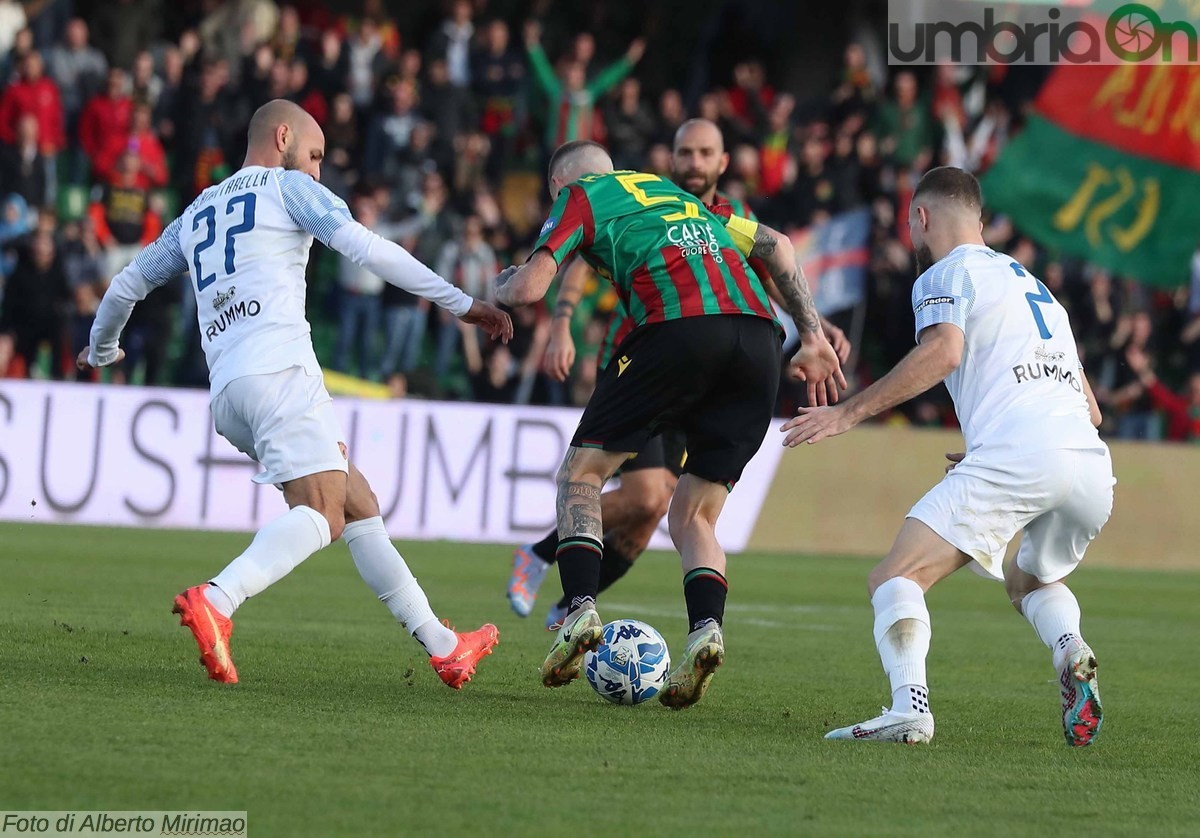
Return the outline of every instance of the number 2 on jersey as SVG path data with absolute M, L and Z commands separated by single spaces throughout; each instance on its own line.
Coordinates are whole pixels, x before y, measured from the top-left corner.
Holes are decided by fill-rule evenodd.
M 1052 334 L 1048 328 L 1038 304 L 1049 304 L 1055 302 L 1050 292 L 1040 280 L 1033 278 L 1038 288 L 1038 293 L 1029 292 L 1025 295 L 1041 338 L 1045 340 L 1052 338 Z M 1009 265 L 1019 277 L 1029 276 L 1020 264 L 1014 261 Z
M 242 205 L 242 220 L 228 229 L 225 236 L 224 272 L 227 277 L 235 272 L 235 236 L 254 229 L 255 217 L 256 197 L 254 193 L 246 193 L 232 197 L 226 205 L 225 216 L 235 214 L 237 205 Z M 193 217 L 192 230 L 197 231 L 203 222 L 207 227 L 205 238 L 196 246 L 193 255 L 193 262 L 196 272 L 198 291 L 202 291 L 218 279 L 216 273 L 204 274 L 201 261 L 201 253 L 211 247 L 216 241 L 216 206 L 210 205 L 199 212 Z

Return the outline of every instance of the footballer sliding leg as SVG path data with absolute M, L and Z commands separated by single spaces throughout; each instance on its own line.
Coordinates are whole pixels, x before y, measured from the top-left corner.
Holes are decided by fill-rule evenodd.
M 347 523 L 343 534 L 360 576 L 395 618 L 425 649 L 433 669 L 446 685 L 457 690 L 471 679 L 480 660 L 490 654 L 498 642 L 498 629 L 489 623 L 472 632 L 458 633 L 437 618 L 424 592 L 387 534 L 375 496 L 361 472 L 351 463 L 346 504 Z

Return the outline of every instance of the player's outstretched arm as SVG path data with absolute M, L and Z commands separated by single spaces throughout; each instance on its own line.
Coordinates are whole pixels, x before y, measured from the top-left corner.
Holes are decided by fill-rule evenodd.
M 503 304 L 512 307 L 528 305 L 543 299 L 558 270 L 559 264 L 546 248 L 538 248 L 523 266 L 511 267 L 502 272 L 497 279 L 497 299 Z
M 785 423 L 780 431 L 789 432 L 784 441 L 785 446 L 794 447 L 803 443 L 812 443 L 846 432 L 861 422 L 923 393 L 942 381 L 960 365 L 965 339 L 960 326 L 945 322 L 932 325 L 922 330 L 919 345 L 903 358 L 892 371 L 866 389 L 836 406 L 800 408 L 799 415 Z
M 98 308 L 90 335 L 88 347 L 81 351 L 76 362 L 78 369 L 99 368 L 120 362 L 126 354 L 118 345 L 120 336 L 135 306 L 151 292 L 187 270 L 187 262 L 182 252 L 179 240 L 181 221 L 176 219 L 123 270 L 114 277 Z
M 437 274 L 397 244 L 381 237 L 352 219 L 344 222 L 329 238 L 328 245 L 358 265 L 376 274 L 391 284 L 437 304 L 465 322 L 480 326 L 494 338 L 506 341 L 512 336 L 511 320 L 508 316 L 490 304 L 472 298 Z
M 812 294 L 807 281 L 796 262 L 794 249 L 789 239 L 759 222 L 754 235 L 754 240 L 748 256 L 762 261 L 770 272 L 782 304 L 793 319 L 799 331 L 802 345 L 792 362 L 800 378 L 807 382 L 809 403 L 815 405 L 833 404 L 838 401 L 839 390 L 847 387 L 838 356 L 823 332 Z
M 475 300 L 437 274 L 398 245 L 378 235 L 353 219 L 344 201 L 306 174 L 297 170 L 281 172 L 278 181 L 283 205 L 293 221 L 328 247 L 392 284 L 438 305 L 466 322 L 478 325 L 495 338 L 507 341 L 512 335 L 511 319 L 490 304 Z

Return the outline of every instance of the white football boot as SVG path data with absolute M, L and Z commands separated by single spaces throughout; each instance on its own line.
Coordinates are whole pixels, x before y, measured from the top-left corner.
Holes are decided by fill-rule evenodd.
M 935 725 L 932 713 L 897 713 L 883 707 L 882 716 L 848 727 L 841 728 L 828 732 L 824 738 L 859 741 L 888 742 L 911 744 L 928 742 L 933 738 Z

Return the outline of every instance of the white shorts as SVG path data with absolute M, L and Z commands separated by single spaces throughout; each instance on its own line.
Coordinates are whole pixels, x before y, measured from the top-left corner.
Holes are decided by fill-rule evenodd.
M 302 367 L 296 366 L 276 373 L 246 376 L 232 380 L 210 403 L 216 431 L 241 451 L 259 462 L 264 469 L 253 478 L 256 483 L 280 485 L 291 480 L 325 471 L 349 471 L 342 443 L 343 436 L 321 376 L 308 374 Z
M 907 516 L 923 522 L 945 540 L 973 559 L 985 575 L 1003 580 L 1003 563 L 1007 546 L 1020 530 L 1026 531 L 1016 559 L 1018 567 L 1046 584 L 1067 576 L 1082 559 L 1089 543 L 1097 536 L 1112 512 L 1114 479 L 1110 454 L 1107 449 L 1049 450 L 1009 459 L 984 461 L 969 455 L 911 509 Z

